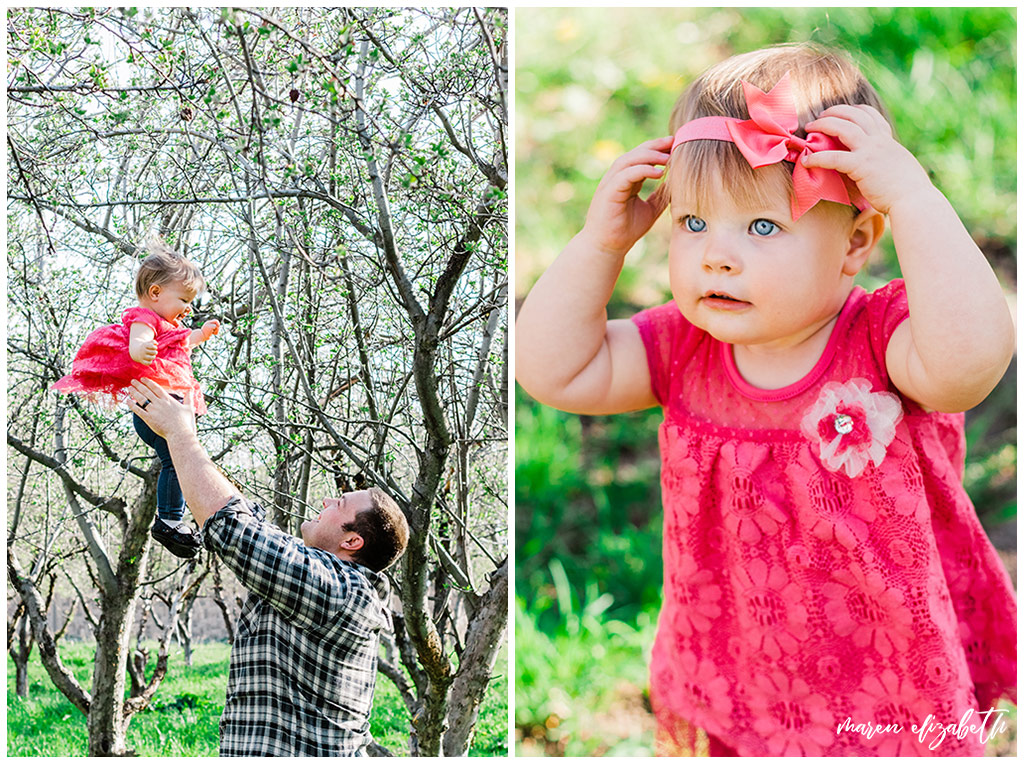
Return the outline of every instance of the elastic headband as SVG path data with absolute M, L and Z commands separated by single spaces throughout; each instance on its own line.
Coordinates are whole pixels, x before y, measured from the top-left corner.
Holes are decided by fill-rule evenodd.
M 852 201 L 842 173 L 831 169 L 804 167 L 801 157 L 819 151 L 848 149 L 837 139 L 819 132 L 809 132 L 804 139 L 793 134 L 800 127 L 788 73 L 767 93 L 741 80 L 750 118 L 746 120 L 721 116 L 704 117 L 687 122 L 678 129 L 673 139 L 672 152 L 681 143 L 696 140 L 713 140 L 733 142 L 754 169 L 784 161 L 794 162 L 793 176 L 794 192 L 792 203 L 792 216 L 794 221 L 821 200 L 856 206 L 860 211 L 870 207 L 859 192 Z

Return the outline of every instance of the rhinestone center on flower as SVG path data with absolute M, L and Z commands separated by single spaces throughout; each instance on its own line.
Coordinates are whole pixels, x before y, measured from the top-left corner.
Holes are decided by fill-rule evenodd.
M 837 433 L 844 435 L 850 433 L 854 428 L 854 422 L 852 417 L 847 414 L 838 414 L 835 418 L 834 423 L 834 427 Z

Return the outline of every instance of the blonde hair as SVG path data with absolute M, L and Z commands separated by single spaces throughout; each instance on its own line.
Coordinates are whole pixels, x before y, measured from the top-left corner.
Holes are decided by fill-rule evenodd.
M 141 298 L 148 294 L 150 287 L 154 285 L 162 286 L 171 283 L 182 283 L 184 287 L 195 295 L 200 293 L 206 284 L 198 266 L 172 249 L 160 238 L 154 237 L 147 241 L 146 248 L 149 254 L 142 262 L 136 275 L 135 286 L 136 296 Z
M 866 104 L 872 106 L 889 119 L 877 93 L 852 61 L 842 53 L 809 42 L 767 48 L 735 56 L 709 69 L 688 87 L 677 101 L 670 118 L 670 133 L 674 134 L 682 124 L 701 117 L 720 116 L 749 119 L 741 79 L 767 92 L 788 72 L 800 126 L 795 135 L 805 137 L 803 126 L 832 106 L 842 104 Z M 729 193 L 744 206 L 766 206 L 783 190 L 790 199 L 792 194 L 792 163 L 786 162 L 753 169 L 732 142 L 712 140 L 696 140 L 683 143 L 673 152 L 666 175 L 673 191 L 687 193 L 686 202 L 699 210 L 708 208 L 712 197 L 711 182 L 716 176 L 728 185 Z

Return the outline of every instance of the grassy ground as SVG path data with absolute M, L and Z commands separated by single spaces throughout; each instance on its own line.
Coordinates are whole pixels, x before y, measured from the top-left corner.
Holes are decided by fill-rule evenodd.
M 573 608 L 564 608 L 568 615 L 560 621 L 551 636 L 538 628 L 524 611 L 521 600 L 516 601 L 516 695 L 515 699 L 516 755 L 523 756 L 653 756 L 653 719 L 646 699 L 648 647 L 654 639 L 655 614 L 640 614 L 638 627 L 605 616 L 599 598 Z
M 653 757 L 655 724 L 646 691 L 649 647 L 653 642 L 656 622 L 654 614 L 642 614 L 636 627 L 608 619 L 589 618 L 585 611 L 577 618 L 578 628 L 571 618 L 561 624 L 553 637 L 538 630 L 518 606 L 516 616 L 517 675 L 515 709 L 515 754 L 520 757 L 603 756 Z M 985 756 L 1016 757 L 1017 747 L 1017 708 L 1004 700 L 998 707 L 1008 709 L 1003 719 L 1008 728 L 988 741 Z
M 226 643 L 208 643 L 195 646 L 192 667 L 186 667 L 180 651 L 172 655 L 167 675 L 149 709 L 134 717 L 128 731 L 128 745 L 140 756 L 216 756 L 218 751 L 218 724 L 224 701 L 230 649 Z M 14 665 L 8 660 L 7 705 L 7 756 L 83 756 L 87 750 L 86 719 L 52 686 L 35 652 L 29 665 L 29 698 L 18 698 L 14 691 Z M 469 754 L 483 756 L 507 756 L 507 656 L 503 651 L 481 713 Z M 391 681 L 381 677 L 377 687 L 370 728 L 375 740 L 399 755 L 407 751 L 409 730 L 408 713 Z M 89 687 L 94 647 L 86 643 L 61 645 L 62 660 L 72 669 L 80 683 Z

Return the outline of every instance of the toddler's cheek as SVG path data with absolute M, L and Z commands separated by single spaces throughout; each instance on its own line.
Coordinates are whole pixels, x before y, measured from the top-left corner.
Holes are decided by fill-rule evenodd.
M 697 288 L 693 279 L 688 276 L 681 267 L 670 267 L 669 284 L 674 301 L 684 315 L 689 319 L 694 308 L 697 294 Z
M 695 270 L 694 255 L 681 250 L 677 247 L 670 247 L 667 260 L 669 281 L 674 291 L 678 288 L 682 289 L 693 284 L 696 275 Z

